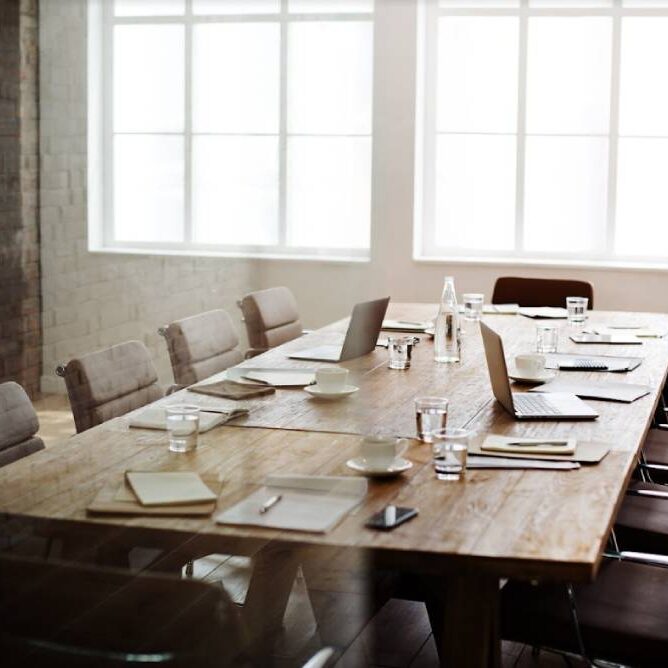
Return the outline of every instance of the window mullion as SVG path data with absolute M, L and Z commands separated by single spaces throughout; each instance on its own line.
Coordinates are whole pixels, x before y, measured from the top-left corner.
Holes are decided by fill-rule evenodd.
M 192 11 L 192 0 L 185 0 L 184 53 L 184 163 L 184 240 L 187 245 L 193 242 L 192 197 L 192 65 L 192 34 L 193 30 Z
M 280 69 L 279 98 L 279 199 L 278 224 L 278 246 L 282 248 L 287 247 L 287 110 L 288 28 L 288 0 L 281 0 L 280 35 L 280 50 L 279 65 Z
M 516 251 L 522 251 L 524 244 L 524 216 L 525 182 L 526 142 L 527 75 L 528 37 L 528 0 L 521 0 L 519 34 L 518 63 L 518 102 L 516 146 L 516 200 L 515 247 Z

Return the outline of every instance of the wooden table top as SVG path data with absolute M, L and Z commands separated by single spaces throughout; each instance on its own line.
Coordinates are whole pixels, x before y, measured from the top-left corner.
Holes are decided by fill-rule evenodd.
M 283 391 L 263 402 L 275 404 L 256 420 L 278 415 L 274 430 L 255 426 L 225 426 L 201 435 L 197 452 L 181 455 L 168 452 L 166 433 L 127 429 L 127 419 L 116 419 L 0 470 L 0 511 L 79 523 L 182 533 L 220 541 L 221 548 L 248 540 L 277 540 L 309 547 L 362 549 L 395 565 L 423 572 L 469 571 L 504 576 L 545 577 L 583 581 L 594 576 L 603 546 L 652 415 L 668 368 L 668 341 L 648 340 L 641 346 L 576 346 L 567 341 L 565 323 L 560 339 L 561 349 L 582 352 L 644 356 L 643 364 L 635 372 L 620 374 L 568 372 L 571 379 L 593 378 L 599 382 L 648 382 L 652 393 L 631 404 L 593 402 L 601 416 L 596 422 L 515 422 L 493 402 L 479 332 L 465 333 L 461 366 L 440 366 L 431 361 L 431 343 L 425 340 L 418 347 L 410 372 L 388 371 L 385 349 L 344 364 L 356 373 L 361 388 L 357 408 L 341 408 L 346 402 L 328 404 L 311 401 L 302 391 Z M 371 427 L 397 433 L 414 433 L 413 397 L 419 394 L 445 394 L 451 401 L 450 425 L 469 425 L 504 434 L 573 436 L 608 441 L 613 451 L 599 464 L 574 471 L 518 471 L 470 470 L 460 482 L 446 483 L 435 480 L 428 446 L 413 440 L 407 455 L 415 466 L 397 480 L 371 480 L 364 503 L 326 535 L 216 525 L 213 518 L 89 517 L 85 508 L 102 488 L 115 489 L 126 470 L 193 470 L 223 480 L 219 511 L 239 501 L 272 473 L 354 475 L 344 463 L 357 452 L 359 436 L 343 433 L 360 424 L 360 433 L 369 429 L 362 419 L 369 415 Z M 508 357 L 531 350 L 536 322 L 520 316 L 492 316 L 484 319 L 503 335 Z M 365 519 L 389 503 L 419 508 L 419 517 L 387 534 L 364 528 Z M 668 317 L 651 314 L 593 313 L 590 322 L 642 321 L 649 325 L 668 325 Z M 412 319 L 433 316 L 434 305 L 391 305 L 391 316 Z M 288 359 L 279 348 L 249 362 L 248 366 L 309 366 Z M 339 323 L 286 347 L 292 349 L 335 338 Z

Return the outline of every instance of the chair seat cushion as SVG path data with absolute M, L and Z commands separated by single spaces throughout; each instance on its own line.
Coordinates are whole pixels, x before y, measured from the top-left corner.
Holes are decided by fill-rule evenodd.
M 45 448 L 43 441 L 37 437 L 32 437 L 22 442 L 4 449 L 0 451 L 0 467 L 5 466 L 37 452 Z
M 615 523 L 615 532 L 621 549 L 662 554 L 668 554 L 668 498 L 646 497 L 629 495 L 624 498 Z M 653 490 L 668 494 L 668 486 L 638 481 L 633 481 L 629 486 L 629 490 Z
M 0 451 L 27 440 L 34 436 L 39 428 L 38 418 L 29 398 L 26 393 L 20 385 L 12 381 L 0 384 Z
M 591 656 L 643 667 L 665 665 L 668 652 L 668 570 L 659 567 L 609 560 L 604 563 L 595 582 L 575 587 L 578 615 L 586 649 Z M 535 644 L 579 653 L 566 590 L 564 584 L 534 585 L 509 581 L 502 593 L 502 634 L 506 639 Z
M 646 461 L 650 463 L 668 465 L 668 431 L 656 429 L 652 429 L 648 433 L 643 449 Z

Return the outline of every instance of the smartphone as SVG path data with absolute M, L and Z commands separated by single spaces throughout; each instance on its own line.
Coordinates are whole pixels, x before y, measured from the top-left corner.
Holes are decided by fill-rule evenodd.
M 367 521 L 366 526 L 370 528 L 381 530 L 390 530 L 406 522 L 418 515 L 418 509 L 388 505 L 382 510 L 374 515 Z

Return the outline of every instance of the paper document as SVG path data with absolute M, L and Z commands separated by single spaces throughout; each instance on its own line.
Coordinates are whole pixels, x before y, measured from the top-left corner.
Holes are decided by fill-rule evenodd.
M 567 438 L 549 437 L 544 439 L 536 438 L 526 438 L 511 436 L 510 437 L 492 434 L 488 434 L 481 446 L 482 451 L 502 452 L 528 454 L 571 455 L 575 453 L 577 442 L 575 438 Z
M 432 322 L 425 321 L 397 320 L 384 320 L 382 326 L 382 330 L 393 331 L 423 333 L 427 327 L 431 326 Z
M 216 500 L 217 496 L 211 491 L 196 472 L 149 472 L 127 471 L 125 475 L 127 482 L 142 505 L 147 506 L 160 506 L 205 503 L 209 503 Z
M 600 355 L 590 355 L 557 353 L 551 353 L 546 355 L 546 369 L 557 369 L 561 366 L 568 366 L 582 360 L 605 364 L 610 372 L 632 371 L 642 363 L 642 358 L 636 357 L 631 357 Z
M 221 524 L 245 525 L 301 531 L 324 533 L 330 530 L 349 512 L 360 503 L 367 493 L 367 481 L 361 478 L 317 476 L 288 476 L 276 475 L 267 477 L 264 486 L 241 501 L 218 515 L 215 520 Z M 268 500 L 278 495 L 282 496 L 280 500 L 265 512 L 261 514 L 260 509 Z
M 520 314 L 526 317 L 538 319 L 566 319 L 568 314 L 566 308 L 558 307 L 523 307 L 518 310 Z
M 600 325 L 584 331 L 590 331 L 597 334 L 608 335 L 612 335 L 624 337 L 655 338 L 664 338 L 668 332 L 668 330 L 656 327 L 637 328 L 633 327 L 627 328 L 606 326 Z
M 627 403 L 630 403 L 650 393 L 650 388 L 644 385 L 627 383 L 609 383 L 575 382 L 564 379 L 557 379 L 531 389 L 530 392 L 562 392 L 574 394 L 581 398 L 597 399 Z
M 146 408 L 138 414 L 130 419 L 129 426 L 132 428 L 145 429 L 166 430 L 166 411 L 164 406 Z M 235 418 L 248 413 L 247 409 L 238 409 L 223 413 L 208 413 L 204 407 L 200 415 L 199 433 L 203 433 L 208 431 Z
M 302 387 L 311 384 L 315 382 L 315 369 L 311 368 L 275 368 L 239 367 L 228 368 L 224 373 L 224 378 L 243 384 L 254 385 L 270 385 L 276 387 Z
M 580 468 L 580 463 L 572 461 L 557 461 L 515 458 L 493 457 L 488 457 L 477 455 L 470 455 L 467 460 L 467 469 L 535 469 L 558 470 L 572 470 Z

